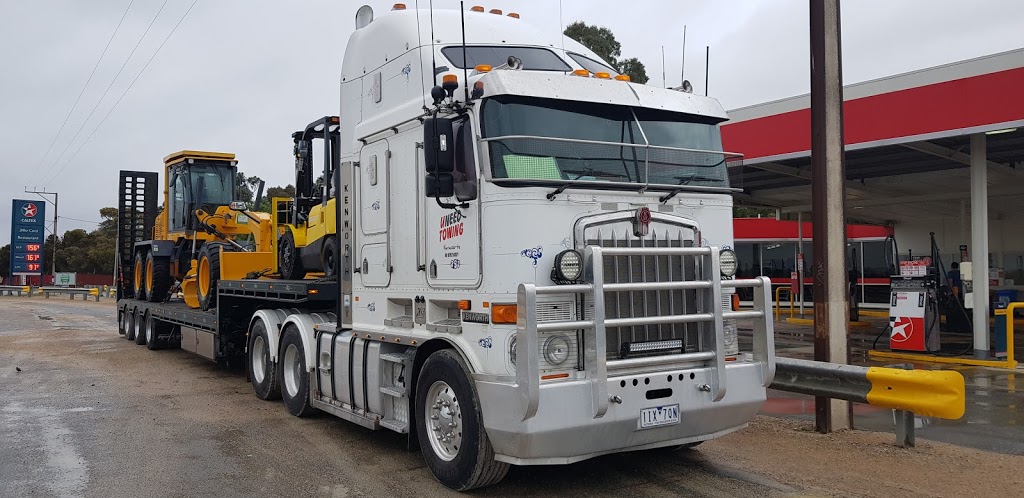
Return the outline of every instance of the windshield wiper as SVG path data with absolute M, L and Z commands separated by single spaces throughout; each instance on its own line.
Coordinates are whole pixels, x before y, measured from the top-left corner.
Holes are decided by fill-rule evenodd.
M 554 197 L 563 192 L 573 184 L 569 183 L 565 183 L 557 188 L 557 189 L 547 194 L 546 193 L 546 197 L 549 201 L 554 199 Z
M 693 180 L 701 181 L 721 183 L 723 179 L 692 174 L 691 175 L 679 177 L 674 177 L 679 181 L 679 185 L 687 185 Z M 686 189 L 685 187 L 682 187 L 674 189 L 665 195 L 659 198 L 659 203 L 665 203 Z

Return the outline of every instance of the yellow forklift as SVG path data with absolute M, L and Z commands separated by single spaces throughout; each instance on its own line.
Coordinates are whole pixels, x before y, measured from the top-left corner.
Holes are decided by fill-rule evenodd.
M 164 157 L 164 206 L 154 222 L 152 240 L 134 242 L 134 266 L 132 274 L 134 298 L 154 302 L 164 302 L 178 285 L 188 307 L 206 310 L 216 306 L 217 284 L 220 279 L 238 279 L 272 273 L 274 265 L 274 227 L 269 213 L 247 211 L 245 202 L 236 201 L 237 162 L 234 154 L 185 150 Z M 257 200 L 258 206 L 262 192 L 262 185 Z
M 277 249 L 277 269 L 283 279 L 302 279 L 309 273 L 322 273 L 328 278 L 333 277 L 335 259 L 340 256 L 336 234 L 334 173 L 340 157 L 339 120 L 338 116 L 327 116 L 310 123 L 304 130 L 292 133 L 295 162 L 295 196 L 291 199 L 276 198 L 272 200 L 274 208 L 279 237 Z M 315 140 L 322 141 L 323 153 L 323 169 L 321 174 L 315 178 L 313 150 L 319 145 Z

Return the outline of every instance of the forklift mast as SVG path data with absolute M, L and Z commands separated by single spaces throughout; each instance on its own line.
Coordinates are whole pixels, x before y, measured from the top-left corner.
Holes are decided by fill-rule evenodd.
M 339 116 L 326 116 L 311 123 L 302 131 L 298 131 L 292 134 L 295 159 L 295 199 L 291 223 L 296 225 L 304 223 L 311 207 L 316 204 L 324 203 L 333 196 L 333 174 L 339 161 L 340 153 Z M 313 158 L 314 140 L 323 140 L 323 170 L 318 177 L 314 169 Z

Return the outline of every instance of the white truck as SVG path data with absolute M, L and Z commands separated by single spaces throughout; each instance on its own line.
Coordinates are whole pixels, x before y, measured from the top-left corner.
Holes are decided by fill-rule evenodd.
M 440 483 L 460 491 L 500 482 L 511 465 L 567 464 L 608 453 L 694 445 L 745 427 L 764 402 L 775 368 L 769 280 L 737 280 L 727 166 L 739 157 L 722 151 L 717 125 L 728 118 L 716 99 L 632 83 L 577 42 L 538 31 L 517 16 L 494 10 L 417 10 L 400 5 L 376 19 L 370 7 L 359 9 L 341 73 L 340 151 L 325 147 L 325 198 L 336 195 L 340 256 L 334 284 L 263 280 L 221 282 L 218 310 L 190 315 L 125 302 L 121 328 L 163 340 L 176 340 L 182 329 L 214 359 L 244 352 L 254 390 L 263 400 L 281 398 L 296 417 L 321 410 L 366 427 L 406 433 Z M 736 320 L 753 322 L 751 350 L 739 350 Z M 739 311 L 733 294 L 738 287 L 753 288 L 754 309 Z

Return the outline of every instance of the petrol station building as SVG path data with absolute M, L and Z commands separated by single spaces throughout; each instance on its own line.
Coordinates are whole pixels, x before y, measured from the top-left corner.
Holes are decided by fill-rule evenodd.
M 931 254 L 932 232 L 944 263 L 972 262 L 974 295 L 993 297 L 974 300 L 974 349 L 987 349 L 990 307 L 996 291 L 1018 291 L 1018 300 L 1024 297 L 1024 211 L 1024 49 L 1020 49 L 846 86 L 844 90 L 844 123 L 848 232 L 854 243 L 865 225 L 877 227 L 868 239 L 873 242 L 893 234 L 902 260 Z M 743 164 L 730 169 L 731 184 L 743 190 L 736 203 L 776 208 L 784 220 L 811 219 L 810 95 L 804 95 L 732 110 L 721 131 L 724 149 L 744 154 Z M 740 265 L 757 260 L 763 273 L 766 248 L 747 251 L 743 246 L 743 224 L 776 222 L 736 220 Z M 802 232 L 806 257 L 810 259 L 810 226 L 805 224 Z M 873 260 L 876 248 L 862 246 L 861 255 Z M 866 304 L 878 299 L 868 299 L 865 279 L 861 298 Z

